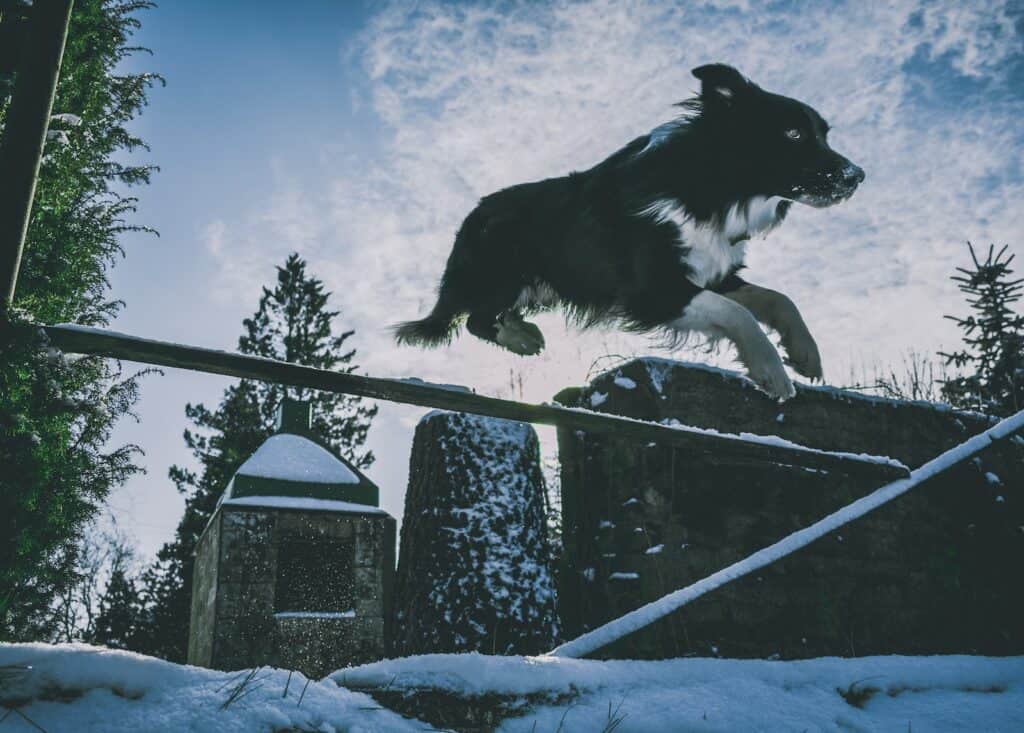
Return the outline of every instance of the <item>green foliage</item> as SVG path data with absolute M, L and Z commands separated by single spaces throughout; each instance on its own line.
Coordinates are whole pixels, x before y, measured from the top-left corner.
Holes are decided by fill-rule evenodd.
M 38 334 L 33 338 L 0 338 L 7 343 L 0 353 L 0 391 L 5 397 L 0 414 L 0 522 L 0 638 L 29 639 L 48 634 L 48 609 L 58 594 L 74 581 L 75 553 L 81 530 L 99 507 L 109 490 L 140 469 L 133 463 L 137 448 L 131 444 L 110 450 L 107 445 L 115 418 L 128 413 L 137 396 L 136 379 L 120 380 L 120 374 L 96 359 L 69 360 L 47 347 Z
M 941 390 L 944 398 L 954 406 L 1002 416 L 1011 414 L 1024 408 L 1024 314 L 1014 311 L 1012 306 L 1020 300 L 1024 279 L 1011 279 L 1013 255 L 1007 256 L 1007 245 L 996 252 L 991 245 L 985 259 L 980 261 L 972 246 L 968 243 L 973 266 L 969 268 L 956 268 L 959 274 L 952 277 L 966 297 L 971 313 L 963 318 L 948 315 L 962 330 L 965 349 L 951 353 L 939 353 L 949 365 L 965 373 L 956 378 L 945 380 Z
M 351 363 L 357 351 L 346 347 L 345 342 L 354 334 L 351 330 L 333 336 L 332 325 L 339 312 L 326 309 L 329 297 L 320 280 L 306 275 L 304 261 L 294 253 L 279 270 L 275 289 L 264 288 L 257 312 L 242 323 L 245 331 L 239 342 L 240 352 L 350 374 L 358 368 Z M 257 382 L 256 389 L 262 424 L 273 426 L 281 399 L 286 396 L 311 401 L 313 409 L 313 431 L 319 438 L 360 468 L 370 467 L 374 460 L 372 453 L 360 451 L 377 408 L 366 406 L 361 398 L 300 388 L 284 388 Z
M 311 401 L 314 431 L 323 442 L 362 469 L 372 464 L 374 456 L 362 448 L 377 408 L 366 405 L 358 398 L 243 380 L 227 389 L 215 411 L 201 405 L 186 405 L 186 414 L 197 429 L 185 431 L 185 443 L 200 465 L 200 473 L 176 466 L 169 472 L 179 491 L 187 496 L 185 511 L 173 541 L 162 547 L 156 564 L 146 572 L 143 583 L 147 606 L 144 636 L 136 650 L 175 661 L 186 660 L 195 546 L 229 481 L 241 464 L 274 432 L 277 408 L 285 396 Z M 239 341 L 239 352 L 349 373 L 357 370 L 353 360 L 357 352 L 345 344 L 354 332 L 333 333 L 332 325 L 339 312 L 326 309 L 330 295 L 324 291 L 322 282 L 306 273 L 306 263 L 294 253 L 278 271 L 275 288 L 264 288 L 256 313 L 243 322 L 244 333 Z
M 95 621 L 95 627 L 89 641 L 94 644 L 119 649 L 130 649 L 139 631 L 138 622 L 140 617 L 139 594 L 135 581 L 123 567 L 115 567 L 109 579 L 100 603 L 99 613 Z
M 136 377 L 124 379 L 118 364 L 95 358 L 67 360 L 48 350 L 40 335 L 16 336 L 12 330 L 1 335 L 0 382 L 0 498 L 0 640 L 36 638 L 47 633 L 48 607 L 74 580 L 76 545 L 84 526 L 112 488 L 140 469 L 134 463 L 136 446 L 109 447 L 107 443 L 116 420 L 129 412 L 137 396 Z M 108 298 L 108 274 L 120 250 L 118 235 L 139 228 L 126 222 L 136 201 L 121 192 L 129 185 L 148 182 L 152 167 L 116 162 L 144 144 L 124 127 L 146 105 L 146 93 L 156 76 L 114 74 L 115 66 L 134 50 L 127 43 L 139 24 L 132 14 L 149 3 L 112 0 L 79 0 L 75 5 L 54 105 L 54 117 L 42 162 L 16 295 L 14 320 L 104 325 L 122 305 Z M 19 19 L 4 7 L 0 24 Z M 0 98 L 0 125 L 6 113 L 6 100 Z

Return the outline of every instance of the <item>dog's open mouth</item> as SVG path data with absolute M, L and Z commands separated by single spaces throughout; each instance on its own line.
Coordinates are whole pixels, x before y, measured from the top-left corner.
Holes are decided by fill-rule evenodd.
M 856 185 L 854 187 L 843 191 L 823 193 L 819 192 L 806 192 L 794 193 L 792 200 L 817 208 L 826 208 L 840 203 L 850 198 L 856 190 Z
M 852 197 L 858 187 L 858 183 L 831 186 L 830 187 L 798 188 L 794 189 L 788 198 L 794 201 L 817 208 L 826 208 L 840 203 Z

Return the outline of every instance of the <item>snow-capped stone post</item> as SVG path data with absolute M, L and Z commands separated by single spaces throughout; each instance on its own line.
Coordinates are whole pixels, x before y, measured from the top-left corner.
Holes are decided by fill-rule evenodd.
M 398 656 L 427 653 L 477 651 L 490 654 L 530 654 L 544 652 L 558 633 L 554 582 L 549 569 L 550 550 L 546 529 L 546 497 L 536 433 L 528 424 L 458 413 L 434 411 L 423 418 L 416 429 L 411 456 L 409 486 L 406 495 L 391 634 L 391 655 Z
M 378 507 L 378 487 L 348 462 L 318 443 L 310 428 L 310 403 L 284 400 L 277 431 L 236 471 L 197 545 L 192 600 L 188 663 L 226 670 L 266 665 L 300 670 L 310 677 L 318 677 L 338 668 L 382 658 L 386 649 L 385 630 L 394 571 L 395 520 Z
M 1024 553 L 1024 446 L 1006 440 L 931 481 L 929 485 L 813 542 L 804 549 L 727 586 L 596 653 L 611 658 L 657 658 L 696 655 L 812 657 L 825 655 L 1024 651 L 1024 586 L 999 579 L 999 559 Z M 559 585 L 563 636 L 573 638 L 714 573 L 890 483 L 884 475 L 850 475 L 792 462 L 747 460 L 563 429 L 559 431 L 564 556 Z M 678 423 L 774 443 L 790 440 L 812 448 L 892 457 L 914 468 L 990 427 L 990 418 L 937 405 L 884 399 L 831 388 L 799 385 L 796 398 L 779 406 L 736 373 L 660 359 L 637 359 L 603 374 L 582 389 L 566 390 L 555 398 L 563 404 L 667 424 Z

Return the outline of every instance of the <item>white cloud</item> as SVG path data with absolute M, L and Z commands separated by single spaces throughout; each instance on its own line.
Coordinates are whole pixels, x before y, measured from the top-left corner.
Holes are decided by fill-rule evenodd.
M 226 243 L 227 225 L 222 219 L 216 219 L 209 222 L 201 231 L 201 236 L 204 246 L 212 257 L 216 258 L 220 258 L 226 247 Z

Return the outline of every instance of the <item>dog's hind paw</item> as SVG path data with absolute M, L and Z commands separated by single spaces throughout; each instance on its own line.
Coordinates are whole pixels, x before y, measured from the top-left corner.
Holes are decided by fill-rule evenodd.
M 534 324 L 519 319 L 508 319 L 499 323 L 496 339 L 497 343 L 512 352 L 520 355 L 529 356 L 539 354 L 545 346 L 544 338 L 539 328 Z

